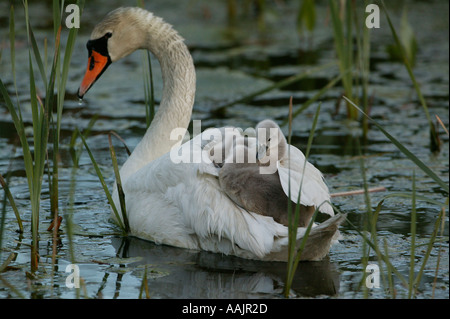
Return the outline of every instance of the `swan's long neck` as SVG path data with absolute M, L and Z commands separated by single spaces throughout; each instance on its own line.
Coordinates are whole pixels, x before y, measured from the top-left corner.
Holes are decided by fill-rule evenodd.
M 191 117 L 195 94 L 196 81 L 195 70 L 192 58 L 183 40 L 174 29 L 160 18 L 154 16 L 148 12 L 143 10 L 138 12 L 143 15 L 138 19 L 139 23 L 136 29 L 140 31 L 143 42 L 141 48 L 151 51 L 159 61 L 162 72 L 163 84 L 163 92 L 159 108 L 150 126 L 142 139 L 121 169 L 121 176 L 123 180 L 151 161 L 170 151 L 177 141 L 169 139 L 171 131 L 176 128 L 187 128 Z

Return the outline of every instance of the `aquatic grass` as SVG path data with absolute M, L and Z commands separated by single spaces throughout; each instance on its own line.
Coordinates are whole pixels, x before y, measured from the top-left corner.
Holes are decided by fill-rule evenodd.
M 442 246 L 440 246 L 438 252 L 437 262 L 436 264 L 435 277 L 433 283 L 432 298 L 434 298 L 435 291 L 437 280 L 438 275 L 439 271 L 440 261 L 442 250 Z M 441 232 L 440 236 L 443 237 L 445 228 L 445 221 L 446 217 L 445 208 L 448 207 L 449 202 L 449 198 L 447 198 L 445 205 L 446 206 L 442 206 L 441 211 L 442 216 L 441 221 Z
M 112 198 L 112 196 L 105 181 L 102 173 L 86 141 L 88 131 L 86 131 L 82 135 L 77 128 L 72 135 L 71 143 L 72 147 L 76 144 L 77 137 L 80 137 L 90 158 L 103 189 L 120 228 L 121 228 L 124 235 L 129 234 L 130 228 L 126 211 L 125 193 L 123 191 L 117 159 L 114 147 L 113 146 L 111 137 L 114 136 L 122 142 L 128 155 L 132 154 L 131 153 L 125 142 L 116 132 L 112 131 L 108 132 L 109 149 L 116 181 L 115 187 L 117 187 L 121 216 L 122 214 L 122 220 L 119 216 L 118 210 Z M 74 157 L 78 163 L 81 150 L 78 150 Z M 90 130 L 90 126 L 96 122 L 91 120 L 90 124 L 87 129 Z
M 345 96 L 344 98 L 360 112 L 367 117 L 369 121 L 373 124 L 405 155 L 409 159 L 413 162 L 423 171 L 439 185 L 448 195 L 449 192 L 449 185 L 447 184 L 440 178 L 426 165 L 416 156 L 404 146 L 396 139 L 390 134 L 378 123 L 363 111 L 352 101 Z
M 76 184 L 76 174 L 79 167 L 77 162 L 72 166 L 70 180 L 71 180 L 68 199 L 68 204 L 66 208 L 63 213 L 65 221 L 65 226 L 66 236 L 68 240 L 68 249 L 70 262 L 73 264 L 76 264 L 75 252 L 73 239 L 74 233 L 74 225 L 73 221 L 74 209 L 75 194 Z M 74 289 L 75 296 L 76 300 L 80 298 L 80 289 Z M 87 136 L 90 130 L 89 125 L 87 129 L 83 132 L 83 136 Z M 80 284 L 83 283 L 83 287 L 86 295 L 86 288 L 84 282 L 80 277 Z M 52 278 L 54 275 L 54 267 L 52 267 Z
M 11 194 L 8 187 L 9 178 L 7 178 L 7 181 L 4 180 L 2 175 L 0 173 L 0 186 L 2 186 L 4 193 L 2 201 L 1 200 L 2 206 L 0 220 L 0 261 L 2 253 L 4 228 L 6 223 L 6 204 L 8 197 L 12 198 Z M 21 232 L 23 232 L 23 227 L 21 221 L 20 216 L 17 211 L 16 218 L 18 222 L 21 227 Z M 5 263 L 2 265 L 0 265 L 0 274 L 5 269 Z M 15 206 L 14 200 L 9 199 L 11 203 L 14 203 L 14 208 Z
M 438 115 L 435 115 L 437 121 L 441 126 L 444 130 L 447 135 L 448 136 L 449 136 L 449 132 L 447 128 L 446 128 L 444 124 Z
M 407 13 L 406 5 L 403 5 L 403 11 L 401 17 L 399 31 L 399 39 L 402 45 L 400 46 L 396 43 L 392 44 L 387 47 L 387 51 L 391 58 L 391 59 L 400 61 L 402 62 L 405 57 L 408 61 L 411 67 L 414 67 L 416 62 L 416 56 L 418 48 L 418 45 L 413 29 L 408 20 Z M 406 55 L 403 58 L 403 52 Z
M 361 81 L 360 85 L 361 89 L 361 100 L 362 106 L 365 112 L 369 115 L 369 92 L 370 64 L 370 47 L 371 49 L 370 40 L 370 28 L 364 26 L 360 27 L 358 10 L 354 10 L 355 26 L 357 51 L 356 55 L 357 61 L 357 67 L 359 70 Z M 364 138 L 367 138 L 369 128 L 368 121 L 366 117 L 362 117 L 362 122 L 363 134 Z M 366 0 L 364 2 L 364 7 L 367 7 L 370 1 Z M 369 13 L 366 12 L 363 22 L 364 23 Z
M 102 173 L 86 141 L 85 137 L 81 134 L 78 133 L 78 136 L 81 138 L 85 148 L 88 153 L 97 175 L 102 186 L 109 203 L 113 211 L 115 217 L 119 226 L 122 230 L 125 235 L 127 233 L 127 229 L 122 221 L 120 217 L 116 206 L 112 198 L 111 194 L 105 181 Z
M 314 0 L 302 0 L 299 7 L 296 20 L 296 29 L 299 36 L 303 36 L 304 29 L 306 29 L 308 34 L 310 35 L 309 40 L 310 47 L 312 42 L 312 33 L 316 25 L 316 21 L 317 17 L 316 13 Z
M 430 141 L 430 149 L 432 152 L 439 151 L 441 146 L 438 138 L 436 129 L 431 119 L 426 101 L 421 91 L 418 83 L 412 70 L 412 67 L 410 59 L 408 56 L 407 50 L 398 36 L 396 31 L 393 25 L 383 0 L 381 1 L 389 26 L 395 42 L 400 52 L 402 59 L 403 63 L 405 66 L 412 82 L 427 119 L 429 127 Z
M 62 66 L 60 61 L 61 55 L 61 18 L 59 1 L 53 0 L 54 30 L 54 52 L 49 77 L 46 73 L 47 60 L 44 64 L 30 21 L 28 1 L 23 2 L 28 42 L 28 58 L 30 101 L 32 118 L 33 138 L 33 152 L 32 152 L 25 133 L 25 127 L 21 113 L 21 108 L 18 97 L 16 105 L 11 100 L 4 84 L 0 80 L 0 89 L 20 140 L 24 158 L 25 169 L 30 196 L 31 208 L 31 233 L 32 237 L 31 260 L 31 272 L 36 271 L 38 266 L 38 256 L 40 199 L 45 171 L 45 167 L 47 164 L 50 196 L 51 212 L 55 220 L 57 220 L 58 200 L 58 179 L 59 139 L 60 125 L 70 60 L 77 29 L 70 29 Z M 17 94 L 15 62 L 15 32 L 14 9 L 11 5 L 9 26 L 10 30 L 11 64 L 16 98 Z M 37 65 L 44 86 L 45 100 L 38 96 L 34 71 L 34 65 Z M 53 158 L 51 162 L 48 157 L 48 149 L 49 137 L 52 137 L 53 145 Z M 55 88 L 57 93 L 56 106 L 57 119 L 53 120 L 54 98 Z M 78 7 L 83 7 L 84 1 L 77 1 Z M 47 58 L 47 47 L 45 41 L 45 58 Z M 31 61 L 33 56 L 35 64 Z
M 0 275 L 0 280 L 3 284 L 6 287 L 19 298 L 21 299 L 25 299 L 25 297 L 17 288 L 4 278 L 2 277 L 4 276 Z
M 111 131 L 107 134 L 114 135 L 121 143 L 122 141 L 122 146 L 123 146 L 128 156 L 132 155 L 131 154 L 131 152 L 126 143 L 124 139 L 118 134 L 114 131 Z
M 328 4 L 330 15 L 336 54 L 338 60 L 339 70 L 342 77 L 343 94 L 354 100 L 360 101 L 366 113 L 369 113 L 370 104 L 369 95 L 370 55 L 370 28 L 366 27 L 364 23 L 369 13 L 365 12 L 362 24 L 359 18 L 361 10 L 357 7 L 359 2 L 348 0 L 339 1 L 329 0 Z M 356 122 L 358 119 L 358 112 L 346 102 L 347 118 Z M 368 123 L 366 118 L 362 117 L 362 123 L 363 133 L 366 138 L 369 128 Z M 370 1 L 364 0 L 364 8 L 368 5 Z M 360 94 L 356 93 L 359 88 Z
M 342 76 L 342 81 L 345 94 L 346 95 L 353 99 L 354 95 L 353 90 L 353 72 L 347 72 L 347 70 L 353 70 L 354 63 L 353 48 L 353 37 L 352 30 L 353 32 L 352 14 L 351 16 L 353 3 L 354 2 L 346 0 L 340 2 L 343 7 L 339 10 L 337 1 L 333 0 L 329 0 L 329 5 L 335 46 L 338 59 L 339 69 Z M 347 107 L 347 117 L 352 120 L 357 120 L 357 112 L 346 103 Z
M 297 235 L 300 211 L 300 203 L 301 191 L 303 183 L 303 177 L 300 183 L 299 192 L 297 196 L 297 201 L 293 217 L 292 215 L 292 205 L 289 195 L 288 201 L 288 251 L 287 272 L 284 292 L 284 296 L 288 297 L 295 273 L 311 229 L 317 215 L 319 207 L 317 207 L 308 225 L 298 248 L 296 248 L 297 244 Z M 320 111 L 321 105 L 320 103 L 317 108 L 309 136 L 305 154 L 305 164 L 303 168 L 303 174 L 306 167 L 306 163 L 312 143 L 315 129 Z M 292 96 L 289 103 L 289 126 L 288 143 L 291 144 L 292 130 Z M 290 186 L 290 175 L 289 179 L 288 190 L 290 196 L 291 191 Z
M 25 127 L 22 119 L 17 90 L 15 63 L 15 32 L 14 11 L 14 7 L 11 5 L 10 9 L 9 24 L 10 31 L 9 36 L 11 55 L 11 64 L 13 77 L 13 81 L 15 90 L 17 103 L 18 107 L 17 112 L 13 103 L 1 79 L 0 80 L 0 90 L 3 96 L 4 102 L 7 108 L 10 113 L 21 143 L 23 151 L 24 163 L 27 176 L 28 187 L 31 189 L 33 172 L 33 162 L 25 131 Z M 19 228 L 24 229 L 21 225 L 20 216 L 17 218 Z M 30 193 L 30 199 L 31 197 L 31 191 Z M 7 196 L 11 198 L 13 196 Z M 35 209 L 36 205 L 33 206 Z M 16 211 L 14 210 L 17 215 Z
M 421 266 L 417 275 L 412 283 L 414 288 L 415 288 L 413 292 L 413 296 L 417 293 L 418 287 L 424 271 L 432 250 L 436 241 L 436 238 L 440 228 L 445 224 L 445 209 L 442 208 L 439 213 L 434 225 L 433 231 L 430 237 L 430 239 L 427 246 L 427 249 L 423 258 L 423 261 Z M 411 286 L 410 289 L 412 289 Z
M 391 299 L 397 298 L 396 297 L 396 290 L 394 286 L 394 280 L 392 275 L 393 271 L 390 265 L 391 264 L 386 264 L 386 271 L 388 279 L 388 293 L 390 293 L 390 295 Z M 383 238 L 384 246 L 384 254 L 387 256 L 389 256 L 389 252 L 388 245 L 386 238 Z
M 307 227 L 300 243 L 297 248 L 296 246 L 297 242 L 296 238 L 298 225 L 299 211 L 300 205 L 298 200 L 296 206 L 295 213 L 294 217 L 295 221 L 289 220 L 289 245 L 290 247 L 288 251 L 288 264 L 286 280 L 284 291 L 284 296 L 289 297 L 290 292 L 290 288 L 292 284 L 296 270 L 301 259 L 302 254 L 310 233 L 311 229 L 314 224 L 316 217 L 318 213 L 318 207 L 315 211 Z
M 416 200 L 424 200 L 437 205 L 440 207 L 445 207 L 445 204 L 416 194 L 416 189 L 415 172 L 414 170 L 412 180 L 412 193 L 392 193 L 386 196 L 380 201 L 374 214 L 369 219 L 371 225 L 370 229 L 371 239 L 369 239 L 362 233 L 350 222 L 349 223 L 360 235 L 364 240 L 376 253 L 379 261 L 383 260 L 387 267 L 388 271 L 394 273 L 408 290 L 407 295 L 408 298 L 413 298 L 417 291 L 419 283 L 437 236 L 438 231 L 444 221 L 445 209 L 441 209 L 432 232 L 430 239 L 427 245 L 427 250 L 422 260 L 422 264 L 417 275 L 414 278 L 415 252 L 417 246 L 415 242 L 416 234 L 416 223 L 417 221 Z M 409 277 L 407 281 L 392 264 L 389 260 L 387 247 L 385 247 L 385 255 L 381 254 L 381 250 L 379 249 L 376 237 L 376 220 L 379 213 L 379 209 L 386 198 L 395 196 L 410 197 L 412 202 L 410 231 L 411 235 L 410 262 Z M 360 112 L 373 124 L 403 153 L 423 171 L 439 185 L 448 194 L 448 185 L 444 182 L 427 166 L 421 161 L 396 139 L 391 135 L 380 125 L 366 114 L 355 104 L 351 100 L 344 96 L 344 98 Z M 393 289 L 392 277 L 388 273 L 389 289 Z M 370 209 L 370 201 L 365 200 L 368 207 L 368 214 Z M 396 295 L 391 291 L 392 296 Z M 364 170 L 362 170 L 364 179 Z M 448 195 L 447 196 L 447 204 L 448 202 Z M 365 179 L 364 184 L 366 185 Z
M 415 253 L 416 227 L 417 214 L 416 205 L 416 185 L 415 170 L 412 177 L 412 203 L 411 216 L 410 235 L 411 240 L 410 263 L 409 281 L 408 292 L 408 296 L 409 300 L 412 297 L 414 284 L 415 257 Z
M 357 137 L 356 142 L 356 148 L 358 152 L 359 164 L 363 186 L 363 191 L 361 192 L 364 196 L 366 208 L 364 223 L 363 227 L 366 233 L 370 233 L 370 239 L 373 244 L 368 246 L 367 242 L 363 240 L 362 255 L 362 267 L 363 275 L 360 282 L 361 287 L 366 277 L 365 275 L 370 255 L 370 249 L 372 248 L 376 253 L 378 260 L 378 264 L 382 277 L 383 282 L 385 282 L 382 262 L 381 264 L 382 256 L 378 243 L 376 226 L 378 218 L 383 202 L 380 202 L 373 212 L 372 208 L 370 194 L 368 184 L 364 159 L 361 149 L 360 141 Z M 367 286 L 362 287 L 367 287 L 363 291 L 364 297 L 368 299 L 368 291 Z M 388 259 L 390 257 L 386 255 Z
M 76 37 L 78 33 L 78 28 L 70 28 L 66 42 L 63 60 L 61 62 L 59 40 L 61 32 L 62 12 L 64 5 L 64 0 L 59 7 L 60 0 L 53 0 L 54 33 L 58 39 L 58 45 L 55 50 L 57 51 L 56 60 L 56 121 L 52 121 L 53 126 L 52 130 L 53 144 L 53 157 L 52 174 L 49 173 L 49 180 L 51 178 L 50 196 L 51 198 L 51 211 L 54 216 L 54 219 L 57 219 L 58 213 L 58 172 L 60 135 L 61 121 L 65 97 L 68 74 Z M 78 5 L 81 16 L 84 6 L 84 0 L 78 0 L 76 4 Z
M 130 227 L 128 221 L 126 209 L 125 194 L 123 190 L 117 160 L 114 148 L 112 142 L 111 137 L 112 133 L 109 133 L 108 136 L 110 152 L 114 172 L 116 180 L 116 184 L 119 200 L 122 216 L 124 225 L 124 229 L 125 233 L 129 233 L 130 229 Z
M 36 90 L 34 82 L 34 77 L 31 60 L 31 54 L 29 51 L 28 60 L 30 71 L 30 95 L 33 123 L 33 131 L 34 157 L 31 152 L 25 132 L 25 128 L 20 111 L 20 104 L 17 112 L 2 81 L 0 79 L 0 90 L 3 96 L 7 108 L 12 118 L 22 146 L 26 174 L 30 195 L 32 214 L 31 219 L 32 241 L 33 242 L 31 254 L 31 269 L 33 273 L 37 269 L 38 261 L 37 248 L 38 250 L 38 235 L 40 194 L 42 186 L 42 181 L 44 172 L 45 158 L 47 146 L 48 130 L 48 121 L 47 112 L 43 109 L 42 105 L 38 105 L 38 100 L 36 96 Z
M 9 30 L 10 54 L 11 66 L 13 81 L 14 88 L 16 95 L 17 100 L 18 98 L 18 94 L 16 77 L 15 62 L 15 27 L 14 10 L 14 6 L 12 5 L 10 6 L 9 25 Z
M 141 299 L 143 298 L 143 294 L 145 291 L 145 298 L 148 299 L 150 298 L 149 290 L 148 285 L 147 270 L 148 272 L 147 265 L 145 265 L 144 268 L 144 272 L 138 298 Z
M 419 247 L 415 244 L 416 232 L 416 200 L 418 199 L 427 201 L 440 207 L 445 204 L 416 194 L 415 177 L 415 173 L 413 173 L 413 180 L 412 193 L 392 193 L 385 196 L 378 204 L 374 211 L 372 212 L 367 186 L 364 187 L 366 196 L 367 217 L 365 225 L 365 229 L 366 233 L 370 234 L 370 238 L 368 237 L 349 221 L 348 222 L 352 228 L 356 230 L 363 239 L 363 250 L 362 263 L 363 275 L 360 284 L 362 285 L 365 279 L 365 271 L 369 254 L 369 250 L 367 250 L 366 246 L 375 251 L 377 258 L 381 276 L 384 286 L 388 288 L 388 293 L 392 298 L 396 298 L 396 291 L 394 287 L 394 280 L 392 274 L 393 272 L 407 290 L 407 298 L 414 298 L 420 278 L 425 267 L 433 245 L 436 241 L 436 234 L 443 217 L 439 216 L 429 242 L 426 244 L 427 248 L 427 252 L 422 262 L 421 269 L 416 277 L 414 277 L 415 255 L 415 250 Z M 384 254 L 382 253 L 378 242 L 376 224 L 382 205 L 387 198 L 395 197 L 397 196 L 411 198 L 412 202 L 411 217 L 411 232 L 410 236 L 411 240 L 410 253 L 410 266 L 408 280 L 402 276 L 396 267 L 394 267 L 389 258 L 389 253 L 386 238 L 384 238 Z M 361 155 L 361 170 L 364 185 L 367 185 L 363 160 Z M 382 261 L 385 265 L 387 274 L 387 284 L 386 281 Z M 368 290 L 365 288 L 363 292 L 366 299 L 368 296 Z
M 292 118 L 295 118 L 315 102 L 324 94 L 330 89 L 336 85 L 341 79 L 342 75 L 339 74 L 331 80 L 323 87 L 310 98 L 306 101 L 297 109 L 292 114 Z M 288 120 L 286 120 L 280 124 L 282 125 L 281 126 L 287 125 L 286 124 Z
M 6 200 L 7 198 L 9 202 L 11 207 L 12 208 L 16 218 L 18 226 L 19 226 L 19 232 L 23 234 L 24 230 L 21 217 L 16 204 L 14 198 L 11 193 L 8 186 L 8 180 L 9 180 L 8 176 L 6 182 L 0 172 L 0 184 L 4 190 L 5 196 L 4 204 L 3 209 L 5 208 Z M 0 241 L 1 243 L 2 238 L 1 233 L 0 234 Z M 0 233 L 1 231 L 2 233 L 3 227 L 0 227 Z M 2 226 L 3 226 L 3 222 L 4 218 L 3 216 L 2 222 Z M 0 248 L 1 248 L 1 244 L 0 243 Z
M 74 130 L 72 134 L 69 146 L 70 153 L 74 167 L 78 167 L 79 166 L 79 162 L 83 148 L 82 142 L 80 145 L 77 145 L 77 140 L 79 132 L 79 130 Z M 90 120 L 86 128 L 82 133 L 86 140 L 87 137 L 90 133 L 92 129 L 98 118 L 98 114 L 95 114 Z
M 213 111 L 217 113 L 223 112 L 229 107 L 242 103 L 248 103 L 256 97 L 276 89 L 279 89 L 295 83 L 315 73 L 332 67 L 336 65 L 335 62 L 331 62 L 320 66 L 310 68 L 305 71 L 291 76 L 285 79 L 279 81 L 262 89 L 258 90 L 247 95 L 236 99 L 230 102 L 223 104 Z

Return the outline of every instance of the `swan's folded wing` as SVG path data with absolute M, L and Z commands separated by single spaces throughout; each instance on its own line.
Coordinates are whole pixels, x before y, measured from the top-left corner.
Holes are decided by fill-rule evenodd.
M 300 196 L 300 203 L 306 206 L 312 206 L 319 207 L 319 211 L 334 216 L 334 211 L 330 204 L 330 196 L 328 188 L 324 181 L 322 174 L 319 170 L 310 163 L 305 160 L 305 157 L 299 149 L 289 144 L 289 156 L 277 163 L 281 184 L 285 193 L 293 202 L 297 203 Z

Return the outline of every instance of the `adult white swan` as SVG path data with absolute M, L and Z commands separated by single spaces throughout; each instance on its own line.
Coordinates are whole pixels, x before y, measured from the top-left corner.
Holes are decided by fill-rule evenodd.
M 95 27 L 87 44 L 89 55 L 87 70 L 78 92 L 81 99 L 84 95 L 110 64 L 138 49 L 146 49 L 152 52 L 160 62 L 164 88 L 159 108 L 151 125 L 120 171 L 126 202 L 127 214 L 132 235 L 158 243 L 193 249 L 200 249 L 254 259 L 273 260 L 287 260 L 288 228 L 276 222 L 273 218 L 246 211 L 233 203 L 220 187 L 214 164 L 206 162 L 192 163 L 194 155 L 208 156 L 210 140 L 219 141 L 224 130 L 214 129 L 207 130 L 181 146 L 179 141 L 172 139 L 170 135 L 174 130 L 188 127 L 194 101 L 196 76 L 192 58 L 183 40 L 171 26 L 144 9 L 136 8 L 120 8 L 111 12 Z M 338 232 L 337 228 L 346 216 L 338 215 L 329 219 L 312 230 L 302 259 L 315 260 L 323 258 L 328 252 L 332 241 Z M 304 157 L 299 150 L 291 146 L 290 166 L 297 169 L 292 175 L 301 179 Z M 328 188 L 322 194 L 312 194 L 314 198 L 329 200 Z M 180 163 L 174 162 L 170 156 L 174 154 L 182 154 Z M 306 228 L 298 228 L 298 239 L 304 234 Z M 321 208 L 328 207 L 328 213 L 334 215 L 330 205 L 326 203 Z M 305 186 L 301 198 L 308 198 L 308 191 Z M 116 206 L 120 207 L 116 191 L 114 197 Z M 310 178 L 306 172 L 304 179 L 306 185 Z M 317 207 L 323 202 L 314 202 L 313 206 Z M 178 146 L 177 153 L 169 152 Z M 292 183 L 300 184 L 298 179 Z M 323 183 L 321 174 L 319 180 Z

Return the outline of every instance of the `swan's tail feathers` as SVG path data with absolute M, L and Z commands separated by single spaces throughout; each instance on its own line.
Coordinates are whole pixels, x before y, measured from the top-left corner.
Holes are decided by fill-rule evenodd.
M 312 228 L 310 232 L 303 250 L 301 255 L 300 260 L 307 261 L 315 261 L 323 259 L 328 253 L 332 244 L 338 240 L 340 236 L 339 227 L 346 219 L 346 214 L 337 214 L 327 220 L 316 227 Z M 301 243 L 301 238 L 297 243 Z

